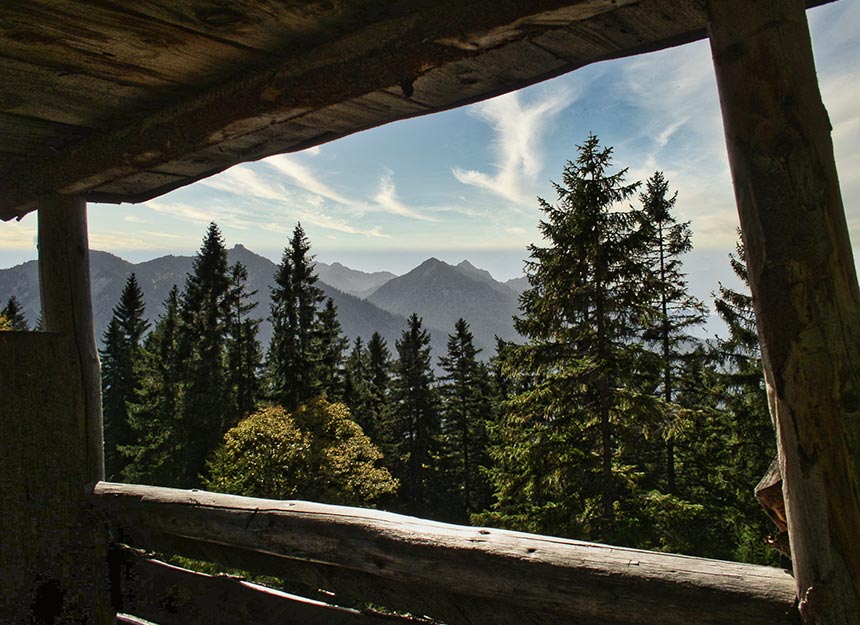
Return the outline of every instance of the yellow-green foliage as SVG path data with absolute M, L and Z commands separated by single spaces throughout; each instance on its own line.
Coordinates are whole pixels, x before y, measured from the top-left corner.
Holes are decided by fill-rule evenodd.
M 0 314 L 0 331 L 10 331 L 13 329 L 11 321 L 4 315 Z
M 249 416 L 228 432 L 209 465 L 210 477 L 206 486 L 213 490 L 249 496 L 283 499 L 299 499 L 351 505 L 368 505 L 385 495 L 395 492 L 398 485 L 387 469 L 374 466 L 383 456 L 353 420 L 344 404 L 333 404 L 321 399 L 314 399 L 290 413 L 280 406 L 264 408 Z

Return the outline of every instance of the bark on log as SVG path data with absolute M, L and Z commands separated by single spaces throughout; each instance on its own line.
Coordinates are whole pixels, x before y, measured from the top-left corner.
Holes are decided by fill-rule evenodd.
M 456 593 L 486 602 L 498 602 L 500 612 L 513 603 L 528 611 L 551 613 L 556 622 L 681 625 L 689 624 L 794 623 L 794 581 L 783 570 L 636 550 L 492 529 L 455 526 L 383 512 L 293 501 L 276 501 L 145 486 L 98 483 L 90 500 L 109 521 L 145 540 L 146 533 L 170 535 L 344 569 L 412 586 L 426 593 L 428 603 L 433 604 L 434 593 Z
M 299 597 L 247 582 L 239 578 L 228 576 L 212 576 L 163 563 L 126 548 L 120 548 L 113 553 L 112 558 L 121 611 L 156 622 L 160 625 L 186 625 L 191 622 L 212 625 L 406 625 L 420 623 L 417 619 L 346 609 Z
M 709 0 L 710 35 L 729 154 L 774 421 L 776 426 L 785 505 L 801 612 L 807 624 L 860 624 L 860 392 L 860 372 L 856 361 L 860 352 L 860 296 L 835 165 L 828 117 L 820 97 L 803 1 L 799 0 Z
M 446 590 L 413 582 L 396 581 L 371 575 L 351 569 L 303 560 L 291 559 L 258 551 L 157 533 L 131 531 L 135 536 L 123 531 L 123 539 L 133 544 L 146 544 L 147 548 L 163 554 L 179 555 L 259 575 L 276 577 L 288 583 L 289 591 L 301 596 L 340 606 L 360 608 L 369 604 L 395 610 L 399 613 L 430 617 L 444 623 L 467 623 L 471 625 L 543 625 L 556 622 L 559 616 L 542 610 L 522 608 L 509 601 L 478 599 L 453 589 Z
M 87 229 L 86 204 L 80 197 L 55 195 L 40 198 L 38 216 L 39 271 L 43 326 L 46 332 L 55 332 L 73 337 L 77 350 L 77 359 L 81 373 L 81 394 L 84 399 L 84 419 L 87 436 L 85 447 L 86 483 L 104 479 L 100 368 L 93 326 Z

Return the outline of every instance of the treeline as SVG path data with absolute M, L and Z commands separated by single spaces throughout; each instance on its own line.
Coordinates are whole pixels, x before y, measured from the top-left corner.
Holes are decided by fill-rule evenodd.
M 522 345 L 500 342 L 488 364 L 481 361 L 467 323 L 461 319 L 452 330 L 435 376 L 427 331 L 414 313 L 393 349 L 378 335 L 348 343 L 341 331 L 336 308 L 317 285 L 308 239 L 297 225 L 274 275 L 271 290 L 272 341 L 264 348 L 256 337 L 260 317 L 246 285 L 247 273 L 240 263 L 228 268 L 226 248 L 216 225 L 210 225 L 182 292 L 174 286 L 152 331 L 145 320 L 140 287 L 131 275 L 104 336 L 102 356 L 106 469 L 108 478 L 183 487 L 204 487 L 250 495 L 372 505 L 446 521 L 469 522 L 675 552 L 767 563 L 775 558 L 763 541 L 771 529 L 751 493 L 774 453 L 750 296 L 720 286 L 714 304 L 729 330 L 728 337 L 706 342 L 693 337 L 706 319 L 706 305 L 689 294 L 681 259 L 691 248 L 689 223 L 678 222 L 674 214 L 676 195 L 659 171 L 643 185 L 625 183 L 626 170 L 612 172 L 611 151 L 591 135 L 564 169 L 555 205 L 541 200 L 543 246 L 531 245 L 526 268 L 531 287 L 523 295 L 515 329 L 527 339 Z M 742 249 L 730 260 L 739 278 L 746 279 Z

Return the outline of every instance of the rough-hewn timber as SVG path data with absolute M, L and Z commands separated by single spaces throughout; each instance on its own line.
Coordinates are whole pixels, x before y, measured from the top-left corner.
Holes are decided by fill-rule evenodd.
M 98 510 L 124 531 L 129 531 L 143 548 L 149 533 L 166 534 L 342 568 L 419 588 L 432 605 L 434 592 L 455 592 L 497 604 L 500 612 L 510 605 L 555 615 L 554 620 L 635 625 L 774 623 L 793 623 L 794 583 L 786 573 L 776 569 L 634 550 L 492 529 L 455 526 L 383 512 L 293 501 L 275 501 L 135 485 L 98 483 L 91 499 Z
M 801 612 L 807 624 L 860 624 L 860 352 L 860 296 L 834 160 L 829 121 L 819 93 L 804 6 L 801 0 L 753 2 L 746 0 L 710 0 L 711 39 L 729 154 L 774 421 L 776 425 L 784 499 Z
M 70 335 L 29 332 L 0 332 L 0 478 L 0 623 L 7 625 L 26 625 L 46 623 L 87 623 L 93 625 L 113 624 L 106 564 L 97 548 L 97 539 L 102 530 L 85 512 L 85 485 L 88 480 L 85 462 L 86 432 L 76 345 Z
M 164 625 L 186 625 L 193 623 L 216 625 L 404 625 L 421 623 L 415 619 L 347 609 L 292 595 L 247 582 L 239 578 L 227 576 L 213 576 L 191 571 L 155 560 L 127 548 L 117 548 L 111 556 L 119 610 Z
M 438 0 L 420 3 L 381 3 L 370 0 L 340 0 L 306 3 L 275 3 L 250 0 L 226 4 L 203 0 L 137 3 L 99 2 L 83 5 L 76 0 L 14 0 L 0 6 L 0 216 L 8 220 L 34 209 L 38 196 L 53 193 L 82 195 L 91 201 L 143 201 L 245 161 L 304 148 L 377 125 L 485 99 L 598 61 L 685 43 L 705 36 L 706 16 L 701 0 Z M 832 0 L 809 0 L 810 6 Z

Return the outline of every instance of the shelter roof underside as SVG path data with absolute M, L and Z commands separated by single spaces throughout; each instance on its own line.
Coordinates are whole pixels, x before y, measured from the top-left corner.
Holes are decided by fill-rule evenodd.
M 704 0 L 398 0 L 383 2 L 376 0 L 153 0 L 131 3 L 120 0 L 18 0 L 0 3 L 0 218 L 8 220 L 33 210 L 40 195 L 57 193 L 81 195 L 90 201 L 139 203 L 248 160 L 299 150 L 388 122 L 447 109 L 501 94 L 598 61 L 677 45 L 707 36 Z

